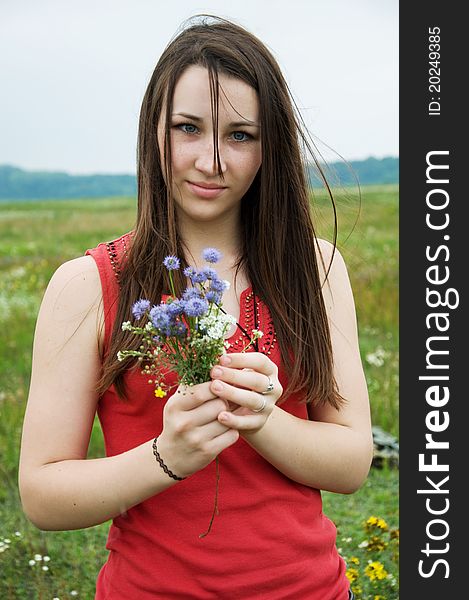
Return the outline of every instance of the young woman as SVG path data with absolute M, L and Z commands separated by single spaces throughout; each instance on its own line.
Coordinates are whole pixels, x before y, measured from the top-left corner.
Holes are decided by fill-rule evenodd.
M 315 238 L 299 142 L 300 129 L 286 84 L 274 57 L 256 37 L 234 23 L 212 16 L 183 30 L 165 49 L 153 73 L 142 104 L 138 148 L 138 212 L 135 230 L 87 251 L 86 255 L 64 263 L 53 275 L 42 302 L 35 336 L 31 384 L 23 430 L 19 480 L 22 503 L 29 520 L 43 530 L 68 530 L 89 527 L 112 519 L 107 546 L 110 556 L 97 577 L 96 599 L 257 599 L 346 600 L 350 596 L 345 563 L 336 550 L 336 527 L 322 512 L 320 489 L 349 495 L 359 488 L 366 478 L 373 454 L 368 396 L 359 353 L 354 302 L 344 261 L 333 244 Z M 117 352 L 136 342 L 121 327 L 136 300 L 145 296 L 157 304 L 170 288 L 163 259 L 172 253 L 186 265 L 202 267 L 201 250 L 208 246 L 218 248 L 223 255 L 215 270 L 232 285 L 223 295 L 223 308 L 239 319 L 228 335 L 229 351 L 211 371 L 211 380 L 188 388 L 181 386 L 162 400 L 154 397 L 154 391 L 135 365 L 117 361 Z M 86 460 L 91 428 L 97 410 L 104 436 L 107 457 Z M 198 537 L 207 527 L 213 503 L 216 456 L 220 462 L 219 513 L 208 536 Z M 255 327 L 265 332 L 256 347 L 240 352 Z M 178 296 L 188 283 L 181 269 L 174 272 Z

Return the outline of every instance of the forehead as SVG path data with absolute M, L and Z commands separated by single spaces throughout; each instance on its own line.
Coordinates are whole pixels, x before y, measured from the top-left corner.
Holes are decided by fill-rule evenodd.
M 211 119 L 211 102 L 209 76 L 206 68 L 196 65 L 191 65 L 182 73 L 175 86 L 173 101 L 173 113 L 180 112 L 190 113 L 206 119 Z M 244 119 L 257 121 L 259 116 L 259 104 L 256 90 L 242 80 L 219 73 L 218 76 L 220 88 L 219 95 L 219 118 L 232 120 L 241 115 Z

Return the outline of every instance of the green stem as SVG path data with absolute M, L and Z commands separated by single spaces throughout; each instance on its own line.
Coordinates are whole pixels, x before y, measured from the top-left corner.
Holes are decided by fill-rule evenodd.
M 174 297 L 175 299 L 176 297 L 176 296 L 173 279 L 172 274 L 172 270 L 169 270 L 169 274 L 171 290 Z
M 250 345 L 253 344 L 253 340 L 251 338 L 251 340 L 241 351 L 241 352 L 245 352 Z

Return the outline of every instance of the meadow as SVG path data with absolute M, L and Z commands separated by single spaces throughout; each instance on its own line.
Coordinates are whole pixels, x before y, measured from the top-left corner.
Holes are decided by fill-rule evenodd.
M 0 573 L 0 598 L 46 600 L 72 598 L 93 599 L 97 573 L 107 557 L 105 545 L 109 522 L 85 530 L 66 532 L 44 532 L 35 528 L 22 513 L 17 488 L 18 461 L 22 424 L 29 384 L 32 342 L 37 313 L 43 293 L 52 274 L 62 262 L 81 255 L 99 242 L 113 239 L 133 227 L 135 216 L 135 198 L 102 198 L 98 199 L 31 201 L 0 204 Z M 373 423 L 398 437 L 398 186 L 364 186 L 360 203 L 356 194 L 343 190 L 336 194 L 339 226 L 338 246 L 347 263 L 355 299 L 360 339 L 360 349 L 368 385 Z M 335 523 L 338 529 L 337 543 L 347 563 L 349 577 L 358 600 L 393 600 L 398 598 L 398 470 L 386 467 L 373 470 L 359 492 L 346 496 L 323 492 L 324 511 Z M 323 193 L 316 193 L 314 203 L 319 235 L 331 239 L 331 209 Z M 89 458 L 103 456 L 103 443 L 99 424 L 96 418 L 88 454 Z

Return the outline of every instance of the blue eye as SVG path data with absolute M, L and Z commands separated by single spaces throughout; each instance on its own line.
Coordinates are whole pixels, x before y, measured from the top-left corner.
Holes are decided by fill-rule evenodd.
M 248 141 L 249 137 L 250 138 L 252 137 L 250 135 L 246 133 L 241 131 L 236 131 L 238 132 L 234 132 L 233 135 L 239 135 L 246 136 L 246 138 L 244 139 L 238 139 L 236 140 L 242 142 L 244 141 Z
M 177 125 L 176 128 L 190 127 L 194 127 L 192 128 L 197 129 L 196 126 L 193 125 L 188 123 L 182 123 L 184 124 Z M 194 132 L 190 132 L 186 131 L 186 133 L 192 133 Z

